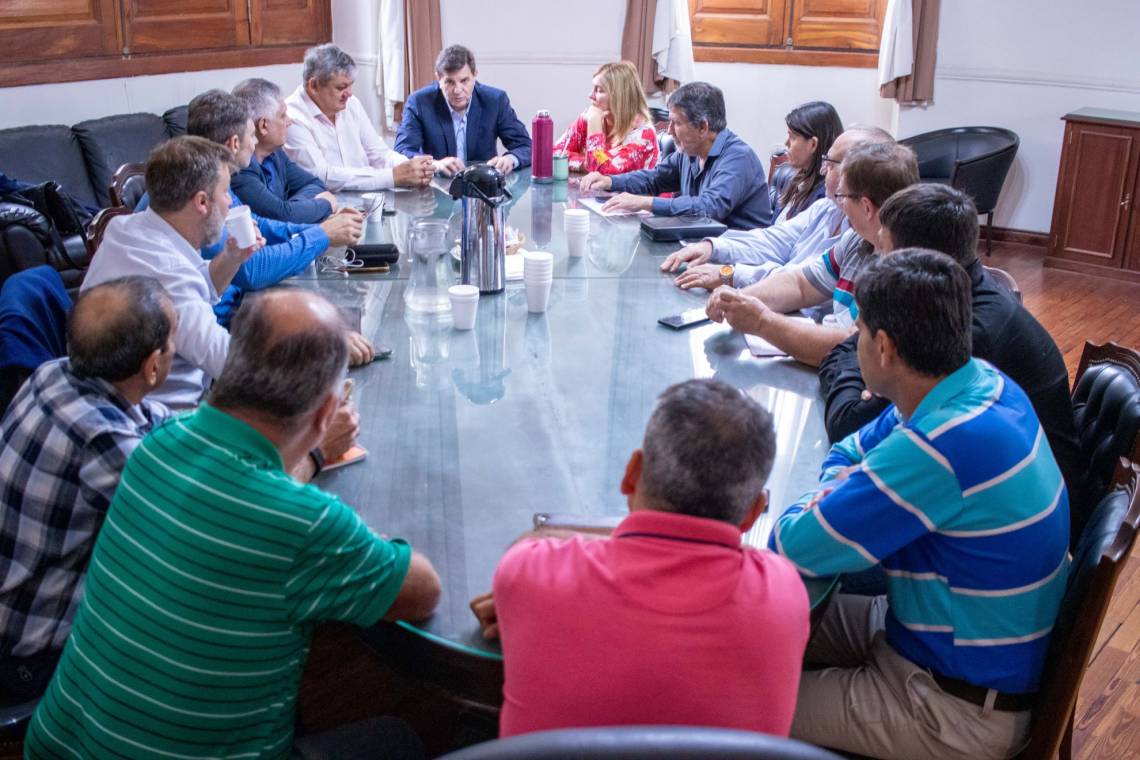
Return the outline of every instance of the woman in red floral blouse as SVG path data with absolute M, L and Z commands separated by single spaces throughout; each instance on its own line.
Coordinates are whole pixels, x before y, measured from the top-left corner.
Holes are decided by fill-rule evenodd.
M 566 131 L 554 146 L 554 152 L 568 154 L 570 171 L 585 173 L 595 171 L 611 175 L 652 168 L 657 164 L 659 156 L 657 138 L 636 68 L 628 60 L 603 64 L 595 73 L 589 99 L 591 104 Z

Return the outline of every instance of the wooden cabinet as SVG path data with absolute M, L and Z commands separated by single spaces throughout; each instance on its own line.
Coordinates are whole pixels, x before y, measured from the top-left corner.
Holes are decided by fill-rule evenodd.
M 1082 109 L 1064 116 L 1066 124 L 1046 265 L 1140 282 L 1140 207 L 1136 200 L 1140 174 L 1140 113 L 1093 109 Z

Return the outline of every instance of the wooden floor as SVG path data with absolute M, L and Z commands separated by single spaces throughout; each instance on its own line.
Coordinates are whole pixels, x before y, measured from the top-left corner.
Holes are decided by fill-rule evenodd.
M 1076 712 L 1074 756 L 1083 760 L 1115 760 L 1140 759 L 1140 544 L 1123 571 L 1082 686 Z M 1086 339 L 1098 343 L 1112 341 L 1134 348 L 1140 348 L 1140 285 L 1043 268 L 1041 249 L 1023 246 L 995 244 L 994 255 L 984 263 L 1005 269 L 1018 281 L 1026 306 L 1051 333 L 1063 353 L 1072 379 Z

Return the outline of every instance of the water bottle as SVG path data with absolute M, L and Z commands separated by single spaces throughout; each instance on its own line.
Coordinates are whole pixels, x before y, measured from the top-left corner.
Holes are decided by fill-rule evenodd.
M 552 183 L 553 131 L 553 122 L 548 111 L 543 109 L 538 111 L 532 122 L 532 156 L 531 177 L 534 182 L 543 183 Z

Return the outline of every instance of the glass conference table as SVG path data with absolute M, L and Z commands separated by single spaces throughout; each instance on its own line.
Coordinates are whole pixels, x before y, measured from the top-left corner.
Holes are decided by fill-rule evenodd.
M 766 546 L 773 516 L 815 484 L 828 446 L 816 373 L 790 359 L 753 359 L 739 334 L 712 322 L 678 332 L 656 324 L 658 318 L 704 305 L 706 291 L 680 291 L 657 266 L 678 244 L 654 243 L 640 235 L 637 217 L 605 218 L 593 213 L 587 254 L 570 258 L 563 233 L 563 210 L 577 201 L 574 184 L 532 185 L 525 171 L 511 177 L 512 202 L 506 223 L 526 235 L 522 246 L 554 253 L 554 281 L 547 313 L 528 314 L 522 281 L 508 281 L 505 292 L 481 297 L 474 331 L 454 331 L 449 316 L 419 315 L 404 308 L 410 265 L 404 240 L 411 221 L 419 215 L 452 219 L 457 239 L 462 207 L 439 189 L 388 193 L 387 205 L 398 213 L 367 224 L 366 239 L 385 237 L 400 245 L 402 256 L 389 273 L 342 274 L 314 267 L 286 284 L 312 288 L 355 315 L 366 338 L 393 349 L 390 358 L 350 372 L 361 417 L 360 444 L 369 450 L 366 461 L 322 474 L 315 482 L 345 499 L 378 532 L 403 538 L 432 561 L 443 582 L 443 596 L 436 614 L 419 624 L 380 625 L 363 634 L 380 652 L 452 687 L 467 680 L 469 697 L 497 705 L 502 662 L 498 641 L 484 641 L 467 602 L 490 589 L 496 561 L 517 537 L 532 528 L 535 513 L 575 514 L 591 519 L 623 516 L 628 510 L 618 486 L 630 453 L 638 447 L 658 395 L 671 384 L 695 377 L 715 377 L 745 390 L 773 413 L 779 452 L 768 483 L 771 509 L 744 538 L 749 545 Z M 815 581 L 808 587 L 814 602 L 826 597 L 831 582 Z

